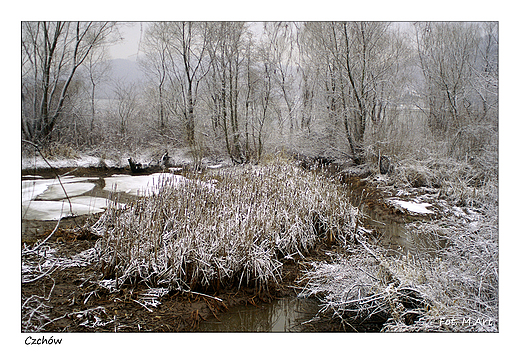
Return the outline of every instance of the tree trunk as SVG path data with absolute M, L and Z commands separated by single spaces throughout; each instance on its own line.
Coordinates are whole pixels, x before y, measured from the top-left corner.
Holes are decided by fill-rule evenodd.
M 188 97 L 187 102 L 188 108 L 187 106 L 186 126 L 187 136 L 189 145 L 193 147 L 195 144 L 194 121 L 194 108 L 192 92 L 192 85 L 191 81 L 189 81 L 188 88 Z

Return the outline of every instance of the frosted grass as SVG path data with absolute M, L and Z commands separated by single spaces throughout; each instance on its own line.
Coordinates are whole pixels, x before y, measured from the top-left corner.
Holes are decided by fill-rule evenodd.
M 173 179 L 162 179 L 148 197 L 139 199 L 122 209 L 109 208 L 94 226 L 94 230 L 103 237 L 96 245 L 101 257 L 102 268 L 106 278 L 116 280 L 116 284 L 129 281 L 142 280 L 151 285 L 180 289 L 205 288 L 220 285 L 247 285 L 263 289 L 280 280 L 282 258 L 305 254 L 314 247 L 320 236 L 336 236 L 340 238 L 354 226 L 357 212 L 351 205 L 340 187 L 319 174 L 303 171 L 290 162 L 277 160 L 261 166 L 250 165 L 215 171 L 193 182 L 185 182 L 181 188 Z
M 423 167 L 426 163 L 411 164 L 398 169 L 392 180 L 387 180 L 390 185 L 402 182 L 404 174 L 410 176 L 402 186 L 405 190 L 419 180 L 415 186 L 420 187 L 435 185 L 439 187 L 436 197 L 445 204 L 443 216 L 432 220 L 416 221 L 407 225 L 407 230 L 412 234 L 407 255 L 373 244 L 359 232 L 355 235 L 358 245 L 349 247 L 350 256 L 335 256 L 331 263 L 318 262 L 310 264 L 300 281 L 303 287 L 300 295 L 318 297 L 324 305 L 319 315 L 320 319 L 332 319 L 348 330 L 375 319 L 383 331 L 406 332 L 450 331 L 455 332 L 498 332 L 499 281 L 498 256 L 498 207 L 497 186 L 493 167 L 486 171 L 464 163 L 440 159 L 435 162 L 428 161 L 432 168 Z M 413 205 L 416 211 L 420 203 L 408 202 L 403 205 Z M 427 203 L 422 203 L 421 207 L 427 208 Z

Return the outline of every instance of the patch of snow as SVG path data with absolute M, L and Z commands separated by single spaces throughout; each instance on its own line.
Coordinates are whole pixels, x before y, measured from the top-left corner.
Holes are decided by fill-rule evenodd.
M 430 210 L 426 208 L 432 206 L 431 204 L 427 203 L 419 203 L 411 201 L 406 201 L 395 199 L 389 199 L 390 202 L 395 204 L 411 212 L 421 214 L 431 214 L 435 213 L 431 210 Z
M 194 182 L 182 176 L 169 173 L 155 173 L 150 175 L 135 176 L 129 175 L 115 175 L 105 178 L 105 186 L 104 190 L 111 192 L 124 192 L 134 196 L 141 195 L 149 195 L 153 192 L 157 192 L 157 186 L 164 182 L 178 186 L 187 182 Z M 210 183 L 203 185 L 213 187 Z

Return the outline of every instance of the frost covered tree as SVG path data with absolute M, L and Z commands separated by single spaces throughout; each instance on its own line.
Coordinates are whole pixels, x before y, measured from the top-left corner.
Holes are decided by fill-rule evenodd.
M 296 74 L 296 69 L 297 47 L 295 43 L 297 28 L 293 22 L 266 22 L 264 25 L 264 31 L 266 35 L 268 46 L 271 52 L 271 57 L 273 68 L 273 79 L 281 99 L 285 104 L 286 116 L 282 116 L 280 123 L 283 129 L 286 120 L 289 120 L 290 131 L 293 132 L 296 126 L 296 109 L 297 99 L 295 86 L 298 78 Z
M 154 89 L 156 88 L 157 96 L 154 100 L 154 105 L 157 112 L 157 123 L 160 130 L 163 130 L 166 126 L 168 118 L 168 113 L 166 108 L 167 102 L 167 91 L 168 75 L 172 65 L 169 61 L 168 52 L 168 47 L 169 43 L 168 34 L 161 24 L 152 24 L 145 34 L 143 45 L 143 50 L 145 55 L 145 59 L 139 60 L 139 64 L 149 78 Z
M 498 27 L 496 23 L 490 22 L 473 23 L 469 22 L 423 22 L 414 24 L 419 65 L 424 77 L 424 83 L 422 94 L 426 114 L 431 131 L 448 142 L 448 153 L 452 156 L 467 159 L 469 154 L 475 156 L 486 150 L 492 144 L 496 150 L 498 114 L 497 110 L 498 96 Z
M 475 24 L 460 22 L 443 22 L 435 23 L 415 23 L 416 42 L 420 66 L 425 79 L 425 91 L 427 102 L 430 126 L 437 131 L 445 133 L 451 128 L 460 127 L 465 116 L 464 106 L 469 103 L 469 84 L 472 74 L 472 67 L 476 57 L 478 42 L 478 32 Z
M 90 111 L 90 120 L 88 124 L 91 141 L 92 144 L 95 137 L 95 127 L 97 110 L 96 106 L 97 92 L 97 88 L 100 83 L 109 81 L 109 73 L 111 69 L 110 63 L 107 59 L 108 57 L 108 53 L 105 46 L 101 46 L 99 50 L 92 51 L 85 61 L 85 65 L 86 69 L 84 74 L 85 90 L 89 99 Z
M 22 134 L 24 138 L 34 142 L 43 144 L 49 141 L 52 133 L 61 118 L 69 97 L 70 89 L 77 74 L 78 68 L 84 64 L 89 56 L 107 42 L 116 28 L 116 24 L 109 22 L 61 22 L 22 22 L 22 44 L 21 48 L 22 56 Z
M 211 71 L 208 94 L 211 95 L 213 125 L 222 130 L 224 137 L 227 153 L 235 163 L 244 163 L 248 158 L 247 146 L 248 142 L 243 140 L 248 136 L 243 130 L 246 125 L 244 119 L 244 112 L 247 98 L 243 97 L 242 91 L 250 92 L 244 86 L 243 72 L 246 64 L 246 43 L 245 38 L 247 30 L 246 24 L 242 22 L 221 22 L 212 24 L 212 33 L 209 52 L 211 60 Z
M 392 85 L 392 80 L 398 70 L 403 44 L 393 35 L 389 29 L 390 24 L 381 22 L 312 22 L 305 24 L 306 38 L 312 43 L 305 46 L 309 50 L 314 51 L 314 57 L 317 58 L 325 93 L 325 104 L 333 123 L 338 118 L 342 119 L 351 153 L 355 162 L 361 164 L 364 160 L 364 139 L 368 119 L 377 124 L 384 116 L 386 107 L 391 100 L 392 89 L 387 89 Z
M 142 65 L 148 66 L 146 70 L 158 88 L 159 100 L 159 125 L 164 127 L 167 111 L 171 112 L 175 117 L 183 121 L 187 143 L 194 151 L 196 146 L 196 122 L 197 114 L 196 109 L 198 102 L 200 88 L 210 67 L 208 51 L 209 29 L 209 24 L 205 22 L 154 22 L 148 28 L 145 38 L 145 50 L 146 58 Z

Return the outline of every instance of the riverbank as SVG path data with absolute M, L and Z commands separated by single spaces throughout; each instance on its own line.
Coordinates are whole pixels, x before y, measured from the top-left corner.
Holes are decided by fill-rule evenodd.
M 31 297 L 36 302 L 50 304 L 55 295 L 38 291 L 47 287 L 47 280 L 58 283 L 59 297 L 68 296 L 68 309 L 89 312 L 89 300 L 97 308 L 108 299 L 118 301 L 131 290 L 130 299 L 140 309 L 149 312 L 159 300 L 170 311 L 175 311 L 175 302 L 187 302 L 178 319 L 167 324 L 171 331 L 196 330 L 197 322 L 237 304 L 257 304 L 269 301 L 281 295 L 296 294 L 288 286 L 294 286 L 297 265 L 295 258 L 314 251 L 320 236 L 326 237 L 327 223 L 341 224 L 349 219 L 351 208 L 346 199 L 337 194 L 343 203 L 330 207 L 334 202 L 322 196 L 339 190 L 317 173 L 307 173 L 288 163 L 273 161 L 270 165 L 260 166 L 249 165 L 226 170 L 210 169 L 204 177 L 194 173 L 190 176 L 193 182 L 186 182 L 179 188 L 164 181 L 159 192 L 153 192 L 154 196 L 130 201 L 125 208 L 111 207 L 103 214 L 86 218 L 66 218 L 51 236 L 53 222 L 24 220 L 22 259 L 25 263 L 22 288 L 27 330 L 52 329 L 49 331 L 84 331 L 61 310 L 39 308 L 31 306 Z M 150 234 L 141 238 L 139 256 L 151 254 L 147 247 L 163 240 L 165 235 L 179 240 L 170 244 L 171 249 L 142 261 L 129 251 L 137 238 L 122 237 L 113 242 L 110 236 L 127 236 L 130 232 L 121 227 L 126 216 L 138 215 L 133 226 L 131 216 L 129 226 L 141 228 L 136 234 Z M 180 272 L 187 276 L 177 276 L 174 262 L 169 259 L 166 265 L 173 275 L 164 281 L 164 273 L 145 273 L 166 258 L 178 258 Z M 158 210 L 183 210 L 184 217 L 180 214 L 165 215 L 164 221 L 180 221 L 184 224 L 170 223 L 170 232 L 162 232 L 161 220 L 156 218 Z M 171 257 L 169 253 L 178 250 L 187 238 L 200 242 L 187 249 L 185 255 Z M 102 331 L 117 323 L 110 318 L 115 308 L 106 315 L 104 308 L 93 313 L 103 316 Z M 81 278 L 87 291 L 75 290 L 75 276 L 91 272 L 91 276 Z M 91 235 L 88 239 L 77 235 L 73 228 L 83 221 L 89 221 L 81 229 Z M 204 238 L 215 235 L 214 229 L 221 226 L 222 239 Z M 133 272 L 129 270 L 137 260 L 145 265 Z M 85 177 L 84 170 L 75 169 L 70 175 Z M 181 231 L 192 230 L 197 236 L 186 233 L 171 233 L 172 229 Z M 117 254 L 119 263 L 112 267 L 112 253 Z M 63 257 L 69 258 L 73 263 L 62 267 Z M 320 232 L 314 231 L 315 221 L 321 221 Z M 121 256 L 123 247 L 129 255 L 126 262 Z M 138 295 L 155 296 L 151 303 Z M 247 213 L 249 218 L 239 219 L 235 215 Z M 161 275 L 163 282 L 158 285 L 155 275 Z M 52 269 L 42 271 L 42 267 L 55 265 Z M 138 332 L 140 324 L 128 329 Z M 160 327 L 151 325 L 148 330 L 155 331 Z M 139 285 L 147 288 L 144 293 L 138 290 Z M 116 230 L 109 233 L 105 230 L 115 226 Z M 88 267 L 78 272 L 75 266 Z M 106 177 L 101 183 L 105 184 L 112 177 Z M 145 219 L 146 215 L 153 215 L 149 222 Z M 177 201 L 194 203 L 178 205 Z M 74 262 L 78 256 L 82 258 L 78 264 Z M 297 213 L 294 204 L 302 207 Z M 144 211 L 134 212 L 136 206 Z M 194 218 L 198 219 L 196 223 L 189 224 Z M 146 206 L 156 210 L 145 211 Z M 56 319 L 64 321 L 57 326 Z M 161 196 L 161 206 L 156 205 Z M 202 226 L 199 232 L 195 224 Z M 122 246 L 112 247 L 117 242 Z
M 208 247 L 190 261 L 210 264 L 191 271 L 199 274 L 197 281 L 185 287 L 170 278 L 166 280 L 160 270 L 155 274 L 132 264 L 136 258 L 122 259 L 113 267 L 95 265 L 104 251 L 109 254 L 103 262 L 110 265 L 110 240 L 103 246 L 99 230 L 111 225 L 123 229 L 121 216 L 99 222 L 101 216 L 62 220 L 58 229 L 36 253 L 26 253 L 52 233 L 56 222 L 33 223 L 47 229 L 21 238 L 26 246 L 22 251 L 22 261 L 34 264 L 25 266 L 23 280 L 33 280 L 22 285 L 23 311 L 25 318 L 31 317 L 25 327 L 27 331 L 168 331 L 196 331 L 199 322 L 209 318 L 218 318 L 222 312 L 236 305 L 256 305 L 286 296 L 303 296 L 320 300 L 323 310 L 304 327 L 310 331 L 493 331 L 498 330 L 497 319 L 483 330 L 477 325 L 456 327 L 438 323 L 449 318 L 483 321 L 484 316 L 497 317 L 498 252 L 496 214 L 497 207 L 493 182 L 482 182 L 471 192 L 461 182 L 458 186 L 446 177 L 443 182 L 452 186 L 429 184 L 398 184 L 395 177 L 374 174 L 364 179 L 331 173 L 332 180 L 355 207 L 351 210 L 358 215 L 342 225 L 333 217 L 311 222 L 314 233 L 319 235 L 314 244 L 307 245 L 308 250 L 296 255 L 291 249 L 263 262 L 270 264 L 279 262 L 279 269 L 273 269 L 275 280 L 254 281 L 255 271 L 249 274 L 250 284 L 236 284 L 246 275 L 228 274 L 227 279 L 211 273 L 232 273 L 220 260 L 209 263 L 205 260 L 219 257 Z M 284 161 L 282 169 L 260 172 L 262 166 L 225 170 L 235 180 L 254 177 L 271 186 L 271 192 L 290 191 L 291 175 L 327 180 L 322 171 L 296 171 Z M 283 219 L 296 215 L 288 207 L 285 212 L 277 203 L 275 222 L 251 222 L 274 229 L 273 234 L 286 233 L 292 226 Z M 206 176 L 194 175 L 199 181 L 206 182 L 212 179 L 225 184 L 222 173 L 211 171 Z M 245 204 L 251 204 L 236 183 L 230 183 L 224 194 L 238 194 Z M 288 192 L 286 199 L 294 200 L 296 194 L 332 194 L 312 186 L 305 192 Z M 240 202 L 230 200 L 218 201 L 213 190 L 206 201 L 228 205 Z M 392 238 L 385 232 L 399 224 L 399 233 Z M 467 171 L 456 176 L 460 180 L 476 178 Z M 230 224 L 233 217 L 204 228 Z M 139 214 L 139 222 L 144 219 L 133 205 L 126 213 Z M 200 196 L 200 188 L 183 189 Z M 216 219 L 221 212 L 217 207 L 210 219 Z M 75 223 L 89 220 L 79 231 Z M 138 243 L 126 235 L 118 240 Z M 353 287 L 366 287 L 368 291 L 352 291 Z M 471 199 L 465 198 L 461 204 L 460 194 L 472 195 Z M 464 266 L 460 266 L 460 258 L 470 258 Z M 485 263 L 486 270 L 478 270 L 478 263 Z M 195 207 L 189 214 L 202 216 Z M 145 250 L 148 242 L 141 242 L 138 247 Z M 396 176 L 410 171 L 397 169 Z M 293 239 L 292 243 L 302 245 L 302 240 Z M 56 304 L 68 308 L 52 309 Z M 237 210 L 229 214 L 247 214 Z M 140 208 L 146 208 L 146 203 L 138 203 Z M 274 183 L 275 175 L 283 178 Z M 413 305 L 402 304 L 412 299 Z M 150 263 L 156 259 L 136 262 Z M 316 199 L 308 204 L 321 203 Z M 263 194 L 260 187 L 255 194 Z M 248 258 L 243 254 L 234 258 Z M 278 244 L 285 242 L 279 237 Z
M 302 263 L 292 260 L 283 260 L 279 281 L 260 292 L 253 287 L 243 286 L 239 288 L 233 286 L 221 287 L 217 290 L 189 291 L 152 289 L 143 282 L 131 285 L 125 285 L 115 292 L 103 285 L 103 277 L 94 261 L 95 242 L 100 239 L 88 229 L 101 215 L 88 217 L 84 216 L 76 218 L 75 222 L 70 218 L 61 220 L 56 230 L 56 222 L 44 221 L 31 221 L 29 226 L 33 225 L 40 230 L 31 236 L 24 235 L 22 241 L 22 332 L 169 332 L 200 331 L 200 324 L 205 321 L 212 320 L 220 321 L 221 314 L 238 307 L 251 307 L 256 309 L 278 300 L 297 296 L 296 281 L 301 273 Z M 331 250 L 330 246 L 319 245 L 306 256 L 307 260 L 326 260 Z M 329 331 L 328 327 L 319 328 L 309 326 L 309 331 Z M 28 248 L 34 249 L 41 244 L 40 248 L 31 254 Z M 84 226 L 79 229 L 75 224 L 85 222 Z

